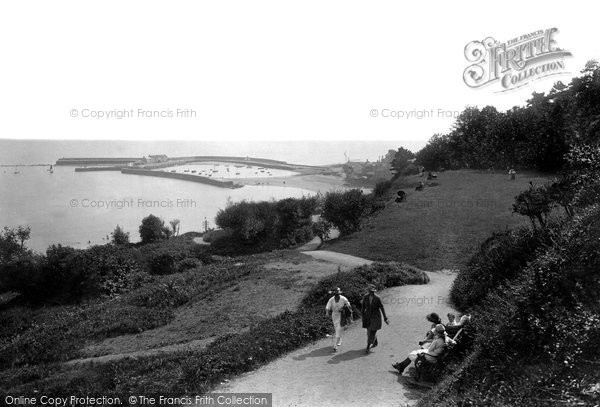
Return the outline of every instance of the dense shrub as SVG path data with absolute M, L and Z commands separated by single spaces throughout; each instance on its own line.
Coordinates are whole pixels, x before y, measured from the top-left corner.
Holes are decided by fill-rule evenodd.
M 166 239 L 170 236 L 171 230 L 165 225 L 163 220 L 158 217 L 151 214 L 144 218 L 139 228 L 139 232 L 142 244 L 153 243 Z
M 92 338 L 97 340 L 127 334 L 137 333 L 163 325 L 172 319 L 173 315 L 169 309 L 153 309 L 125 304 L 108 306 L 100 304 L 93 304 L 86 307 L 58 307 L 32 320 L 26 328 L 5 337 L 0 348 L 0 368 L 61 361 L 77 356 L 77 351 L 87 339 Z
M 313 237 L 312 226 L 312 217 L 320 203 L 316 197 L 304 197 L 302 198 L 289 198 L 274 202 L 252 202 L 244 201 L 236 203 L 229 203 L 225 209 L 219 211 L 216 218 L 216 222 L 219 227 L 227 231 L 223 236 L 210 237 L 212 241 L 211 250 L 219 254 L 235 255 L 253 253 L 279 248 L 283 248 L 305 242 Z
M 221 238 L 228 238 L 232 236 L 232 230 L 230 229 L 225 230 L 221 229 L 217 229 L 215 230 L 210 230 L 204 233 L 202 236 L 204 242 L 211 243 Z
M 373 190 L 373 195 L 377 198 L 383 197 L 390 189 L 393 184 L 393 180 L 381 180 L 376 183 L 376 184 Z
M 364 195 L 360 189 L 352 189 L 345 191 L 334 191 L 326 193 L 323 209 L 323 218 L 338 228 L 341 234 L 350 234 L 360 229 L 362 217 L 369 211 L 369 199 Z
M 195 269 L 201 266 L 202 262 L 198 259 L 194 258 L 186 258 L 184 259 L 179 261 L 175 264 L 175 268 L 178 273 L 180 273 L 191 269 Z
M 409 284 L 425 284 L 429 282 L 429 278 L 426 273 L 414 267 L 399 263 L 393 262 L 386 263 L 373 263 L 369 265 L 360 266 L 349 272 L 339 272 L 331 276 L 321 279 L 315 287 L 309 291 L 303 300 L 303 306 L 310 306 L 316 304 L 326 303 L 331 296 L 330 291 L 339 286 L 344 292 L 344 296 L 346 296 L 352 304 L 358 305 L 362 297 L 366 292 L 366 288 L 368 284 L 374 284 L 379 289 L 383 289 L 387 287 L 398 286 Z
M 114 230 L 111 234 L 111 243 L 115 245 L 125 245 L 129 244 L 129 232 L 125 232 L 120 225 L 117 225 Z
M 85 298 L 101 295 L 113 295 L 121 293 L 134 286 L 141 268 L 135 259 L 131 250 L 127 247 L 111 245 L 94 246 L 85 250 L 80 250 L 59 245 L 52 245 L 47 249 L 45 257 L 26 252 L 9 263 L 2 265 L 2 274 L 6 288 L 20 292 L 25 300 L 33 303 L 78 301 Z
M 110 295 L 122 293 L 134 287 L 141 271 L 141 267 L 134 258 L 131 250 L 125 247 L 109 245 L 103 245 L 101 246 L 94 246 L 86 250 L 79 252 L 75 262 L 79 274 L 86 276 L 83 295 L 95 295 L 99 294 Z
M 196 244 L 190 236 L 179 236 L 169 240 L 145 245 L 139 247 L 138 260 L 146 271 L 151 274 L 171 274 L 175 272 L 180 272 L 191 267 L 191 265 L 207 264 L 212 261 L 209 246 Z
M 332 225 L 331 223 L 321 218 L 320 218 L 315 222 L 313 224 L 312 229 L 313 231 L 313 235 L 317 236 L 322 240 L 324 241 L 328 239 L 331 231 Z
M 479 303 L 488 293 L 502 282 L 517 277 L 522 269 L 536 256 L 538 249 L 542 248 L 549 243 L 553 234 L 553 229 L 547 230 L 522 228 L 514 231 L 497 232 L 482 243 L 478 251 L 468 262 L 466 268 L 460 270 L 453 283 L 450 293 L 451 300 L 458 309 L 464 311 Z

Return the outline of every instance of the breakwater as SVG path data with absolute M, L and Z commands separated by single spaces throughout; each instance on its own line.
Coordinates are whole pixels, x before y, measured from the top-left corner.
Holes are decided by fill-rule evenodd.
M 175 173 L 160 171 L 154 171 L 145 169 L 131 168 L 122 168 L 120 173 L 127 174 L 132 174 L 137 175 L 158 177 L 176 179 L 206 184 L 224 188 L 228 188 L 233 189 L 242 187 L 242 185 L 236 184 L 231 181 L 220 181 L 198 175 Z
M 75 172 L 79 172 L 98 171 L 120 171 L 125 166 L 119 165 L 117 166 L 107 166 L 87 167 L 77 167 L 75 168 Z
M 122 165 L 126 165 L 133 162 L 141 160 L 141 158 L 84 158 L 61 158 L 56 161 L 55 165 L 108 165 L 112 164 L 116 165 L 120 164 Z

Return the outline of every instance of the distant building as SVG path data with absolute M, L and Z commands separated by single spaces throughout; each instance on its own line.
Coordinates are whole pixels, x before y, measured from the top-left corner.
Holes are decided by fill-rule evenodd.
M 149 155 L 148 158 L 148 162 L 151 163 L 158 163 L 167 162 L 168 160 L 168 159 L 167 155 L 163 154 L 159 154 L 161 155 Z

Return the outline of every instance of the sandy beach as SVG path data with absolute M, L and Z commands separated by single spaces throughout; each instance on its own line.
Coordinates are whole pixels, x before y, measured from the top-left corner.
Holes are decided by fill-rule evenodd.
M 295 175 L 282 177 L 231 178 L 235 182 L 244 185 L 262 185 L 279 186 L 299 188 L 317 192 L 325 193 L 332 190 L 348 188 L 345 181 L 345 175 L 341 171 L 336 175 L 325 174 L 304 170 Z

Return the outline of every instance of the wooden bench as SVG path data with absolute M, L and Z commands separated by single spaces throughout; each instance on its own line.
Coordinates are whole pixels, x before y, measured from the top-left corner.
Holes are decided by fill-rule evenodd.
M 435 382 L 441 374 L 445 366 L 445 363 L 452 345 L 447 345 L 446 349 L 439 356 L 428 355 L 429 357 L 433 357 L 438 361 L 432 362 L 426 358 L 425 354 L 419 354 L 414 362 L 416 374 L 414 379 L 418 382 L 423 378 L 428 381 Z M 452 339 L 456 342 L 458 342 L 460 334 L 463 332 L 463 328 L 459 328 Z

